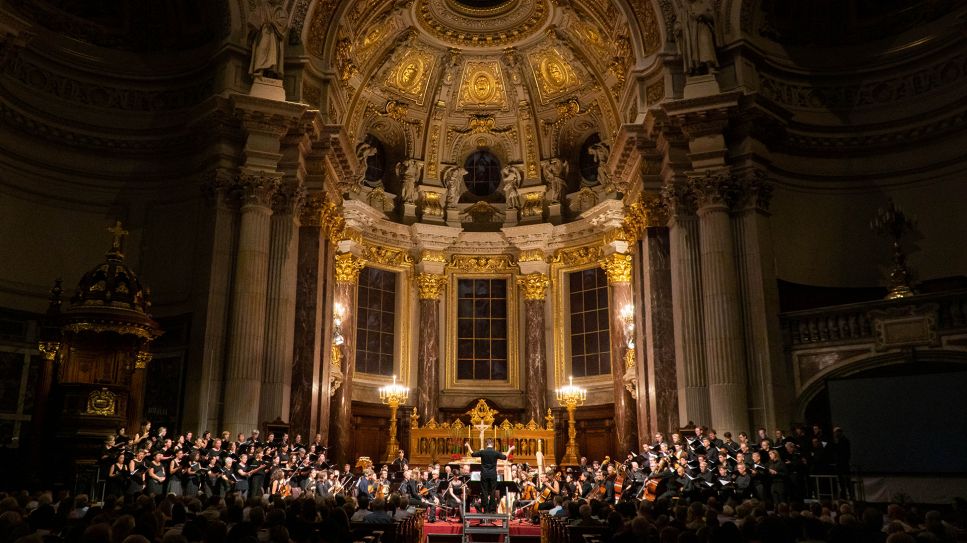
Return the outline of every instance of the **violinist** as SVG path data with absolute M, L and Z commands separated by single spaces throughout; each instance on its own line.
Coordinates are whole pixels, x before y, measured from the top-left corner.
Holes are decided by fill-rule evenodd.
M 428 511 L 428 522 L 436 522 L 437 507 L 440 503 L 439 488 L 442 481 L 440 479 L 440 473 L 438 469 L 434 469 L 430 478 L 424 483 L 424 487 L 420 490 L 422 500 Z

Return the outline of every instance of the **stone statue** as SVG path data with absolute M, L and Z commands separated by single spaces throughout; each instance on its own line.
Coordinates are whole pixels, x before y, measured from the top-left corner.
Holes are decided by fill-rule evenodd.
M 678 9 L 679 14 L 675 26 L 675 33 L 679 51 L 683 58 L 685 72 L 690 75 L 696 75 L 714 72 L 718 65 L 716 54 L 716 37 L 714 13 L 711 0 L 683 0 Z
M 396 172 L 401 181 L 401 199 L 403 203 L 415 204 L 418 197 L 418 193 L 416 186 L 419 180 L 423 167 L 423 162 L 412 158 L 409 158 L 398 163 L 396 167 Z
M 508 209 L 518 209 L 520 206 L 520 196 L 519 189 L 522 178 L 522 173 L 519 167 L 512 165 L 507 165 L 502 170 L 502 182 L 497 191 L 504 194 L 506 203 Z
M 596 179 L 593 181 L 582 178 L 582 186 L 594 186 L 598 184 L 608 184 L 609 178 L 606 166 L 610 156 L 610 149 L 606 143 L 600 141 L 588 147 L 588 153 L 593 157 L 597 167 L 597 172 Z
M 552 158 L 542 163 L 542 171 L 545 183 L 547 187 L 545 191 L 545 201 L 551 204 L 560 203 L 566 184 L 565 179 L 568 169 L 568 163 L 557 158 Z
M 363 186 L 371 188 L 382 188 L 382 180 L 371 181 L 366 179 L 366 174 L 368 167 L 368 159 L 378 153 L 378 149 L 374 146 L 366 142 L 361 142 L 356 149 L 356 154 L 359 167 L 359 172 L 357 176 L 357 188 Z
M 443 184 L 447 188 L 446 205 L 449 208 L 456 208 L 460 198 L 467 189 L 463 179 L 469 171 L 459 166 L 452 166 L 442 172 Z
M 284 68 L 285 40 L 288 30 L 288 17 L 283 5 L 283 0 L 262 0 L 258 4 L 248 23 L 255 29 L 251 49 L 251 56 L 249 74 L 253 77 L 259 76 L 282 80 Z

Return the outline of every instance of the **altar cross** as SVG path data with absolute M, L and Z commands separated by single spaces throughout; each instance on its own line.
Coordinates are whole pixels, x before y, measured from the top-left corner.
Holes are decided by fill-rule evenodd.
M 115 226 L 107 228 L 107 231 L 113 234 L 113 238 L 112 251 L 121 252 L 124 237 L 130 233 L 128 231 L 123 229 L 122 224 L 120 220 L 116 220 Z

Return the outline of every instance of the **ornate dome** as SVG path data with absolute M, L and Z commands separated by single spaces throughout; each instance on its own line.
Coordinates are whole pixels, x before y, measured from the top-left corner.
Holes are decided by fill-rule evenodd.
M 118 223 L 108 230 L 114 232 L 114 241 L 110 250 L 106 253 L 104 261 L 83 275 L 64 315 L 71 321 L 125 321 L 146 329 L 157 329 L 157 325 L 148 314 L 150 307 L 150 290 L 145 288 L 135 273 L 125 264 L 121 244 L 121 240 L 125 232 Z

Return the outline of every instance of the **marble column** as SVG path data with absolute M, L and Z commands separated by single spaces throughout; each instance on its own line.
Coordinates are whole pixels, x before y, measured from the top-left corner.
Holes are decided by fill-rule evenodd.
M 642 310 L 638 312 L 642 317 L 644 341 L 640 347 L 643 351 L 644 366 L 641 370 L 647 384 L 647 402 L 643 407 L 647 414 L 647 424 L 639 420 L 639 433 L 643 439 L 657 431 L 668 433 L 680 428 L 678 388 L 676 376 L 675 349 L 669 231 L 664 225 L 667 221 L 664 210 L 655 205 L 649 213 L 647 224 L 640 242 L 640 258 L 642 273 L 642 294 L 640 298 Z
M 773 264 L 774 258 L 768 208 L 771 197 L 772 187 L 758 169 L 747 173 L 742 181 L 741 194 L 733 219 L 739 280 L 744 319 L 743 323 L 746 344 L 750 422 L 751 427 L 782 428 L 791 423 L 793 394 L 790 385 L 790 376 L 782 355 L 779 319 L 779 305 L 777 281 Z
M 707 380 L 707 372 L 703 340 L 702 288 L 698 220 L 694 213 L 694 195 L 685 183 L 674 182 L 664 186 L 662 195 L 669 212 L 669 251 L 671 274 L 672 306 L 676 377 L 678 395 L 680 423 L 710 424 L 711 420 Z
M 289 425 L 291 434 L 300 433 L 309 440 L 313 438 L 319 423 L 316 416 L 320 401 L 324 399 L 328 404 L 328 387 L 321 391 L 320 383 L 326 382 L 321 374 L 324 325 L 324 292 L 322 288 L 325 272 L 325 252 L 327 243 L 322 233 L 321 211 L 324 199 L 321 194 L 313 194 L 306 199 L 300 213 L 296 279 L 290 395 Z M 323 433 L 323 439 L 328 440 L 328 433 Z
M 625 320 L 622 314 L 624 308 L 633 304 L 632 290 L 631 286 L 632 260 L 630 254 L 620 253 L 611 253 L 600 262 L 607 275 L 610 294 L 609 304 L 611 337 L 611 359 L 613 380 L 616 447 L 621 451 L 635 450 L 639 445 L 637 437 L 637 407 L 635 401 L 627 387 L 625 377 L 628 352 L 634 345 L 632 337 L 628 337 L 626 333 Z
M 525 405 L 524 420 L 533 420 L 540 424 L 547 410 L 546 396 L 547 392 L 547 367 L 545 325 L 545 302 L 549 279 L 545 273 L 532 273 L 518 276 L 517 280 L 523 292 L 525 303 L 525 369 L 526 373 L 525 390 Z
M 207 223 L 198 236 L 211 255 L 206 259 L 201 259 L 197 270 L 198 290 L 194 300 L 189 359 L 198 361 L 187 366 L 185 408 L 183 428 L 220 428 L 220 424 L 228 318 L 233 270 L 233 254 L 237 231 L 236 201 L 231 191 L 231 175 L 226 168 L 216 168 L 208 173 L 203 188 L 208 204 Z
M 242 432 L 247 433 L 260 426 L 258 400 L 261 396 L 261 385 L 264 366 L 265 317 L 266 311 L 269 240 L 271 224 L 271 199 L 280 182 L 280 174 L 243 171 L 236 182 L 243 200 L 240 213 L 238 245 L 236 256 L 231 311 L 229 319 L 229 343 L 227 359 L 224 413 L 224 428 L 233 435 Z
M 152 359 L 152 354 L 148 351 L 138 351 L 134 357 L 134 370 L 131 375 L 128 396 L 126 419 L 126 426 L 129 431 L 134 432 L 132 429 L 140 428 L 140 424 L 144 419 L 144 403 L 147 367 Z
M 418 273 L 416 277 L 420 303 L 419 308 L 419 324 L 417 394 L 417 414 L 423 424 L 439 416 L 439 375 L 438 370 L 440 363 L 439 334 L 440 322 L 439 316 L 440 306 L 440 297 L 445 287 L 446 279 L 445 275 L 430 273 Z
M 330 342 L 333 353 L 339 360 L 340 364 L 341 381 L 332 400 L 331 415 L 331 446 L 330 457 L 341 463 L 350 461 L 352 437 L 352 382 L 355 362 L 356 312 L 356 292 L 359 273 L 364 265 L 364 260 L 351 253 L 335 254 L 335 269 L 334 310 L 340 321 L 339 326 L 334 325 L 333 338 Z M 336 340 L 337 335 L 342 340 Z
M 691 183 L 698 197 L 702 275 L 702 295 L 704 314 L 704 340 L 707 365 L 711 420 L 711 424 L 720 434 L 730 430 L 735 436 L 741 431 L 748 431 L 748 401 L 742 308 L 739 291 L 729 207 L 735 186 L 730 174 L 724 173 L 709 173 L 692 179 Z
M 261 422 L 282 421 L 287 423 L 290 419 L 290 400 L 293 359 L 293 338 L 295 323 L 295 299 L 297 262 L 298 258 L 299 212 L 304 196 L 304 189 L 298 184 L 284 187 L 277 191 L 273 200 L 273 212 L 271 223 L 266 321 L 265 368 L 263 374 L 259 418 Z M 307 442 L 312 437 L 303 435 Z

